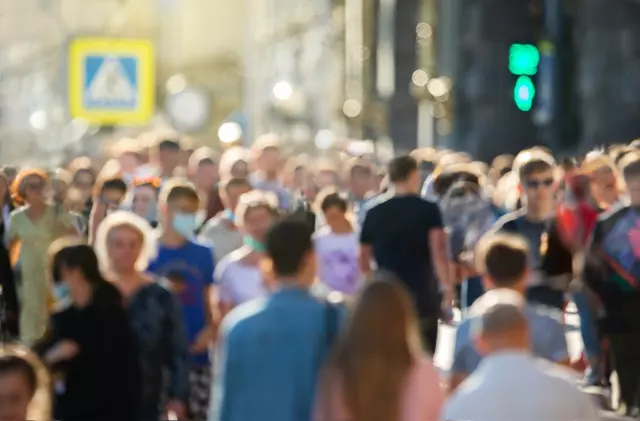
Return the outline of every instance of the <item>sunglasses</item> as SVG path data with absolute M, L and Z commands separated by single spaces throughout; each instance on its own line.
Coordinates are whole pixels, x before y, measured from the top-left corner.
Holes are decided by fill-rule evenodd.
M 44 188 L 45 184 L 44 182 L 36 182 L 32 183 L 28 183 L 25 185 L 25 189 L 27 190 L 38 191 L 42 190 Z
M 552 178 L 546 178 L 548 179 L 536 180 L 528 180 L 524 183 L 527 188 L 532 189 L 536 189 L 543 186 L 545 187 L 549 187 L 553 185 L 554 183 L 554 179 Z

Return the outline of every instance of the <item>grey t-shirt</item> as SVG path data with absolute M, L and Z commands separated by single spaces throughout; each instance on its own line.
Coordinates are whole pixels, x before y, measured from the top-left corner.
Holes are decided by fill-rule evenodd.
M 569 358 L 568 348 L 560 311 L 548 307 L 528 304 L 525 310 L 525 315 L 529 325 L 533 355 L 554 362 L 560 362 Z M 453 373 L 470 374 L 476 369 L 483 358 L 475 348 L 473 339 L 474 309 L 484 305 L 485 300 L 491 300 L 491 292 L 489 291 L 474 303 L 469 312 L 470 316 L 464 319 L 457 329 L 452 368 Z
M 218 215 L 207 222 L 202 229 L 200 235 L 201 238 L 213 244 L 213 248 L 215 261 L 219 261 L 229 254 L 243 245 L 243 235 L 236 229 L 231 228 L 227 223 L 226 219 L 222 215 Z

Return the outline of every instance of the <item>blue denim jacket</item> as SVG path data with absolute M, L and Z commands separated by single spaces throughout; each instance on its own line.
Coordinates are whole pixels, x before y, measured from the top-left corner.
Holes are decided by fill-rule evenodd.
M 213 397 L 211 421 L 308 421 L 311 415 L 318 373 L 328 352 L 326 337 L 327 327 L 327 304 L 302 288 L 283 288 L 269 297 L 249 302 L 234 309 L 223 321 L 220 332 L 218 353 L 220 368 L 218 378 L 218 393 Z

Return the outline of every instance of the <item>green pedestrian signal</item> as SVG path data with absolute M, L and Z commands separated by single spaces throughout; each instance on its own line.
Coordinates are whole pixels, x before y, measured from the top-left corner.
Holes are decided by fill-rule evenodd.
M 535 45 L 527 44 L 512 44 L 509 49 L 509 71 L 514 75 L 518 76 L 514 88 L 514 102 L 519 110 L 526 112 L 532 109 L 536 91 L 534 84 L 531 77 L 537 74 L 540 62 L 540 51 Z
M 520 76 L 522 75 L 533 76 L 538 72 L 538 68 L 540 61 L 540 54 L 539 50 L 536 46 L 529 44 L 511 44 L 509 51 L 509 70 L 512 74 Z
M 530 111 L 533 105 L 534 97 L 535 99 L 536 90 L 533 82 L 529 76 L 523 75 L 519 76 L 515 84 L 514 91 L 514 100 L 516 105 L 519 110 L 524 111 Z

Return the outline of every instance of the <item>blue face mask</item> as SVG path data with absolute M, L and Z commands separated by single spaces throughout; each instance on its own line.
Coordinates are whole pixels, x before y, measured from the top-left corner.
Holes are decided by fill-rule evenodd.
M 230 209 L 225 209 L 223 212 L 223 217 L 232 223 L 236 222 L 235 221 L 235 216 L 234 212 Z
M 244 235 L 243 240 L 244 244 L 249 247 L 255 251 L 259 253 L 265 253 L 266 251 L 266 247 L 264 243 L 258 241 L 252 237 L 248 235 Z
M 54 286 L 54 295 L 57 302 L 62 303 L 67 302 L 70 298 L 70 289 L 66 282 L 62 281 L 61 281 Z
M 195 213 L 178 213 L 173 216 L 172 222 L 172 226 L 175 231 L 182 236 L 187 239 L 191 238 L 197 228 L 197 217 Z

